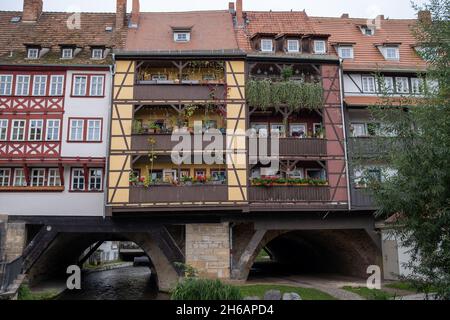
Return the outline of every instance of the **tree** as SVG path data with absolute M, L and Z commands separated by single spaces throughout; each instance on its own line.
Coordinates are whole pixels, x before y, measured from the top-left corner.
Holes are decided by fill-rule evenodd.
M 412 259 L 408 265 L 413 275 L 407 278 L 422 292 L 437 291 L 438 298 L 450 300 L 450 111 L 449 90 L 450 68 L 449 58 L 450 36 L 450 0 L 431 0 L 421 7 L 413 6 L 418 11 L 426 10 L 431 13 L 431 19 L 421 19 L 413 29 L 420 48 L 420 54 L 429 64 L 427 79 L 439 83 L 437 87 L 433 85 L 424 86 L 424 99 L 416 99 L 415 105 L 407 108 L 400 108 L 388 102 L 373 110 L 373 116 L 386 125 L 385 130 L 395 134 L 396 138 L 387 155 L 388 165 L 396 171 L 396 175 L 386 178 L 383 182 L 371 184 L 378 210 L 376 215 L 394 222 L 393 229 L 405 246 L 410 247 Z

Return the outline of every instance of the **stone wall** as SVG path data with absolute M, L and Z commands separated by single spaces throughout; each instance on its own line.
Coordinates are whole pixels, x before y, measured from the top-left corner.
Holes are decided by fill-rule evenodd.
M 3 242 L 4 251 L 4 259 L 9 262 L 13 260 L 22 255 L 26 242 L 26 227 L 25 223 L 19 222 L 9 222 L 6 227 L 5 238 Z
M 221 224 L 194 224 L 186 226 L 186 264 L 193 267 L 198 270 L 201 276 L 209 278 L 230 279 L 230 244 L 229 223 L 223 223 Z
M 8 219 L 8 217 L 9 216 L 0 214 L 0 262 L 4 260 L 5 249 L 6 239 L 6 227 Z

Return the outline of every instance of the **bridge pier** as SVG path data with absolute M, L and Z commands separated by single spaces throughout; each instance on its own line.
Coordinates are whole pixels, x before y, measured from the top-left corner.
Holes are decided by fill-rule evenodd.
M 0 261 L 10 262 L 20 256 L 21 256 L 25 247 L 27 238 L 26 233 L 26 225 L 24 222 L 16 221 L 12 222 L 8 220 L 8 215 L 0 215 Z

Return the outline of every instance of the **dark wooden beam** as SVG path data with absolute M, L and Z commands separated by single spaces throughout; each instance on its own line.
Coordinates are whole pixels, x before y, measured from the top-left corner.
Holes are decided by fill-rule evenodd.
M 81 268 L 83 265 L 89 258 L 103 243 L 103 241 L 97 241 L 99 242 L 95 243 L 93 247 L 87 252 L 85 256 L 84 256 L 79 260 L 77 265 Z
M 56 237 L 58 233 L 56 229 L 49 226 L 44 225 L 28 245 L 23 252 L 24 261 L 23 264 L 23 272 L 27 273 L 28 271 L 34 264 L 48 247 L 51 243 Z

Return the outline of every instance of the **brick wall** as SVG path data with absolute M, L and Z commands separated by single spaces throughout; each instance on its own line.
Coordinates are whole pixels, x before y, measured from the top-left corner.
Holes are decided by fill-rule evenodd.
M 193 267 L 198 270 L 201 276 L 209 278 L 230 279 L 230 250 L 229 227 L 228 223 L 222 224 L 195 224 L 186 226 L 186 264 Z

